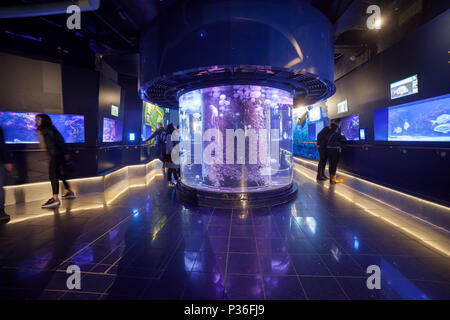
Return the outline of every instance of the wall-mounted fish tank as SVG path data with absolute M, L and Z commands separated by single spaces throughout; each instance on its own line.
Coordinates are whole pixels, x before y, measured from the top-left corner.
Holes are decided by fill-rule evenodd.
M 16 112 L 0 111 L 0 125 L 4 129 L 5 141 L 8 144 L 35 144 L 39 143 L 39 139 L 35 122 L 35 118 L 38 113 L 28 112 Z M 61 133 L 66 143 L 85 143 L 85 137 L 84 116 L 80 115 L 58 114 L 48 114 L 57 130 Z
M 356 141 L 360 140 L 359 128 L 359 114 L 355 114 L 342 118 L 338 119 L 340 122 L 339 126 L 341 131 L 341 134 L 345 136 L 345 138 L 349 141 Z
M 120 142 L 122 141 L 123 129 L 123 125 L 121 121 L 111 119 L 107 118 L 103 118 L 103 136 L 102 141 L 105 142 Z
M 292 119 L 293 97 L 291 93 L 277 88 L 249 85 L 226 85 L 195 90 L 181 95 L 179 99 L 180 113 L 180 144 L 182 183 L 187 186 L 196 189 L 221 192 L 247 192 L 273 190 L 292 184 L 293 178 L 293 128 Z
M 374 126 L 375 140 L 382 141 L 405 141 L 428 142 L 450 142 L 450 94 L 441 96 L 417 101 L 374 111 Z

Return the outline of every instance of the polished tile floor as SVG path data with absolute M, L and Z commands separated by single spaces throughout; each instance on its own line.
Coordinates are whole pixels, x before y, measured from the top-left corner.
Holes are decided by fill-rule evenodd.
M 0 225 L 0 299 L 344 299 L 450 299 L 450 260 L 448 256 L 427 246 L 409 234 L 383 220 L 368 214 L 353 202 L 336 195 L 333 188 L 315 182 L 297 173 L 296 180 L 299 186 L 299 193 L 296 201 L 277 207 L 252 210 L 222 210 L 189 206 L 177 200 L 174 190 L 168 189 L 162 177 L 157 178 L 147 187 L 133 188 L 108 204 L 103 195 L 91 195 L 64 202 L 58 211 L 41 210 L 38 202 L 6 208 L 13 218 L 7 225 Z M 366 268 L 375 264 L 381 268 L 381 290 L 368 290 L 366 283 L 367 277 Z M 66 272 L 69 265 L 78 265 L 82 270 L 80 290 L 68 290 L 66 283 L 69 276 Z

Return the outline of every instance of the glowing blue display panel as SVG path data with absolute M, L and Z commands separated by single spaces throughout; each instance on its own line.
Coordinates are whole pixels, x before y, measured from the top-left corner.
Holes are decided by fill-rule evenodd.
M 34 144 L 39 143 L 39 139 L 36 128 L 35 122 L 35 118 L 38 113 L 20 112 L 14 112 L 0 111 L 0 124 L 4 130 L 5 138 L 5 142 L 8 144 Z M 85 139 L 84 116 L 80 115 L 56 114 L 48 114 L 52 120 L 54 125 L 64 138 L 66 143 L 84 143 Z
M 414 141 L 437 142 L 450 142 L 450 94 L 442 96 L 413 102 L 392 107 L 376 110 L 374 112 L 374 124 L 375 140 L 382 141 Z
M 142 140 L 146 140 L 149 139 L 152 133 L 152 126 L 145 124 L 143 124 L 142 128 L 142 132 L 141 136 Z
M 308 126 L 308 134 L 309 140 L 314 141 L 316 141 L 318 133 L 324 128 L 324 122 L 322 121 L 318 121 L 320 122 L 310 123 Z
M 361 128 L 360 131 L 360 136 L 359 134 L 360 140 L 362 140 L 364 141 L 366 139 L 366 135 L 365 128 Z
M 360 139 L 359 124 L 359 116 L 358 114 L 354 114 L 340 119 L 340 126 L 341 132 L 345 137 L 347 140 L 352 141 L 356 141 Z
M 121 142 L 122 140 L 123 126 L 121 121 L 113 120 L 108 118 L 104 118 L 103 123 L 103 142 Z

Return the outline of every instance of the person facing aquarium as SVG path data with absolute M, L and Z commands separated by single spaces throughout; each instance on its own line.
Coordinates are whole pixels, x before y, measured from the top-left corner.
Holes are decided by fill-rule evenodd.
M 319 159 L 317 175 L 317 180 L 322 181 L 328 180 L 330 178 L 325 175 L 325 168 L 328 160 L 327 153 L 327 144 L 328 138 L 330 134 L 331 128 L 331 123 L 329 126 L 325 127 L 318 133 L 317 138 L 317 144 L 316 144 L 318 151 L 319 155 Z
M 51 182 L 53 197 L 49 199 L 46 203 L 42 205 L 42 208 L 55 208 L 60 206 L 59 193 L 59 180 L 62 180 L 66 191 L 62 198 L 65 199 L 70 199 L 76 197 L 66 180 L 64 165 L 65 161 L 69 161 L 70 157 L 64 139 L 58 130 L 54 126 L 50 117 L 45 114 L 38 114 L 35 119 L 38 132 L 41 136 L 46 149 L 50 157 L 49 168 L 49 178 Z
M 330 132 L 328 137 L 327 146 L 327 156 L 329 161 L 329 165 L 330 183 L 334 184 L 335 183 L 341 183 L 345 181 L 341 178 L 337 178 L 336 173 L 341 151 L 342 151 L 342 142 L 346 141 L 346 139 L 341 133 L 338 124 L 333 121 L 330 125 Z
M 144 140 L 144 142 L 151 141 L 154 137 L 156 141 L 156 158 L 164 162 L 165 141 L 165 130 L 163 124 L 160 122 L 157 123 L 157 128 L 155 131 L 148 139 Z
M 175 147 L 178 142 L 179 141 L 172 141 L 172 135 L 175 130 L 173 124 L 169 124 L 167 127 L 166 131 L 165 154 L 165 159 L 166 166 L 168 169 L 167 178 L 168 182 L 168 186 L 171 188 L 175 187 L 175 186 L 174 182 L 173 184 L 172 175 L 175 180 L 175 181 L 179 182 L 180 176 L 178 175 L 178 171 L 180 167 L 180 165 L 175 163 L 174 162 L 171 156 L 173 148 Z

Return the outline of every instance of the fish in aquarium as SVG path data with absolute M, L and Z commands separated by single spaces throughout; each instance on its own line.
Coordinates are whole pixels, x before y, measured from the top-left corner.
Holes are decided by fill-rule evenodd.
M 405 130 L 409 130 L 407 129 L 411 126 L 410 125 L 406 120 L 403 127 L 404 129 Z
M 450 115 L 448 114 L 442 114 L 444 115 L 440 115 L 436 120 L 428 120 L 433 124 L 431 125 L 442 124 L 449 122 L 450 122 Z
M 403 131 L 401 127 L 397 127 L 394 129 L 394 133 L 398 133 L 397 134 L 402 132 Z
M 438 126 L 433 129 L 434 131 L 447 134 L 450 132 L 450 123 L 445 123 L 447 124 L 443 124 Z

